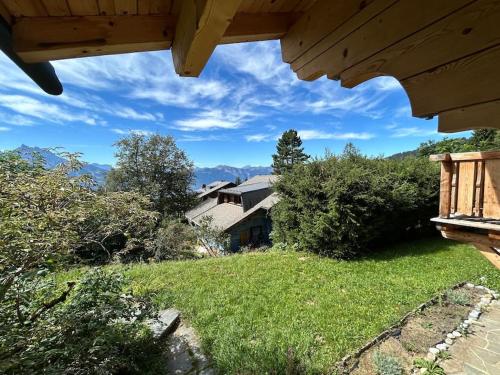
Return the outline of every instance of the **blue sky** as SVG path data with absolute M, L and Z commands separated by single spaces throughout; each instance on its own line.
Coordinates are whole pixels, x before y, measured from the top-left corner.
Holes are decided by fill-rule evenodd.
M 42 147 L 62 147 L 71 152 L 83 152 L 85 161 L 114 164 L 113 143 L 132 132 L 171 134 L 197 165 L 203 167 L 223 164 L 235 166 L 254 165 L 270 165 L 277 137 L 285 130 L 295 128 L 301 135 L 306 152 L 314 156 L 323 156 L 326 149 L 336 153 L 341 151 L 347 142 L 352 142 L 365 153 L 371 155 L 387 155 L 415 148 L 423 141 L 443 138 L 437 131 L 437 120 L 412 119 L 407 96 L 397 81 L 388 77 L 374 79 L 351 90 L 340 87 L 339 83 L 322 78 L 314 82 L 300 82 L 287 65 L 281 61 L 279 42 L 272 42 L 218 46 L 200 78 L 180 78 L 174 72 L 170 51 L 97 57 L 53 62 L 65 89 L 64 94 L 58 97 L 47 96 L 4 56 L 0 56 L 0 149 L 11 149 L 23 144 Z M 458 133 L 453 136 L 463 136 L 469 133 Z

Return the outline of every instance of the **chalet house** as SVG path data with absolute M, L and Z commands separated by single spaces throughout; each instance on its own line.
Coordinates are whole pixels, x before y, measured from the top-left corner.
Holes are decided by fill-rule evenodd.
M 235 187 L 236 185 L 235 183 L 227 181 L 214 181 L 209 184 L 201 186 L 203 187 L 196 192 L 198 192 L 198 196 L 197 197 L 203 201 L 204 201 L 211 198 L 216 198 L 220 189 L 227 188 Z
M 216 197 L 210 197 L 205 199 L 196 207 L 186 213 L 186 217 L 191 224 L 198 225 L 203 217 L 212 217 L 213 225 L 230 234 L 230 251 L 237 251 L 242 246 L 257 246 L 268 243 L 271 230 L 270 210 L 278 200 L 277 194 L 272 192 L 272 184 L 278 176 L 265 175 L 254 177 L 237 186 L 219 189 Z

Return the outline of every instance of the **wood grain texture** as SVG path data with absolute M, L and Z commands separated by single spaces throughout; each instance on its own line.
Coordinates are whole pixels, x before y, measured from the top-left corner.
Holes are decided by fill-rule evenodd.
M 12 16 L 16 17 L 26 17 L 47 16 L 48 14 L 41 0 L 3 0 L 4 5 L 8 10 Z
M 498 44 L 500 40 L 500 0 L 478 0 L 461 7 L 448 16 L 441 19 L 393 45 L 380 51 L 342 72 L 341 77 L 343 87 L 353 87 L 369 78 L 374 76 L 387 75 L 395 77 L 400 80 L 407 78 Z
M 407 92 L 411 103 L 413 116 L 420 117 L 427 117 L 441 112 L 481 103 L 500 99 L 500 69 L 498 69 L 498 61 L 500 61 L 500 45 L 450 63 L 400 82 Z
M 472 216 L 474 207 L 475 181 L 475 162 L 471 161 L 466 161 L 458 163 L 460 169 L 459 174 L 457 195 L 457 209 L 456 207 L 457 214 L 460 214 Z
M 495 100 L 489 102 L 472 105 L 448 111 L 440 112 L 438 120 L 438 131 L 447 133 L 473 129 L 491 128 L 500 129 L 500 100 Z
M 67 0 L 70 10 L 72 15 L 79 16 L 99 15 L 99 10 L 97 0 Z
M 441 164 L 440 189 L 440 193 L 439 216 L 442 218 L 448 218 L 451 212 L 451 194 L 452 190 L 451 183 L 452 185 L 453 165 L 451 162 L 446 161 Z
M 192 0 L 184 0 L 182 4 L 176 26 L 175 35 L 172 47 L 172 53 L 175 69 L 179 75 L 196 77 L 200 74 L 215 48 L 220 42 L 225 32 L 232 20 L 240 4 L 241 0 L 207 0 L 199 2 Z
M 20 19 L 13 27 L 13 33 L 15 50 L 23 60 L 29 62 L 108 54 L 167 49 L 171 46 L 175 21 L 172 16 L 106 16 L 68 17 L 55 20 L 51 17 L 45 18 Z
M 489 218 L 500 219 L 500 160 L 487 160 L 485 167 L 485 179 L 484 190 L 483 217 Z
M 71 14 L 67 3 L 66 0 L 41 0 L 49 16 L 70 16 Z

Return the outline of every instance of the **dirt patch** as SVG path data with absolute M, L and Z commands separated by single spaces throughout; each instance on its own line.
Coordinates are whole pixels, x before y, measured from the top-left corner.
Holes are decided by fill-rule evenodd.
M 396 359 L 405 374 L 410 374 L 415 358 L 425 358 L 430 347 L 442 342 L 446 339 L 446 335 L 457 328 L 485 293 L 485 291 L 460 285 L 445 293 L 431 300 L 412 313 L 403 318 L 399 325 L 395 326 L 381 334 L 378 338 L 366 345 L 355 355 L 345 361 L 340 367 L 342 373 L 360 375 L 372 375 L 377 373 L 375 357 L 382 355 L 386 360 Z

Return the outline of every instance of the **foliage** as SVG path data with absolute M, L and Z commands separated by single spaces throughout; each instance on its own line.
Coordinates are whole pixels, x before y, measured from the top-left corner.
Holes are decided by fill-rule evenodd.
M 463 152 L 479 151 L 500 150 L 500 131 L 495 129 L 480 129 L 474 131 L 472 136 L 468 138 L 463 137 L 461 138 L 445 138 L 440 141 L 433 141 L 431 140 L 421 144 L 417 150 L 417 154 L 420 156 L 427 157 L 433 154 Z
M 289 347 L 293 349 L 293 360 L 303 365 L 309 374 L 326 374 L 347 353 L 353 352 L 419 305 L 465 279 L 478 285 L 480 276 L 487 276 L 486 282 L 481 284 L 500 291 L 500 273 L 473 247 L 438 238 L 399 244 L 357 260 L 346 262 L 302 252 L 272 250 L 262 253 L 237 254 L 232 256 L 202 259 L 197 261 L 180 261 L 120 266 L 112 269 L 123 270 L 132 283 L 133 290 L 140 295 L 154 295 L 153 301 L 159 309 L 175 305 L 190 322 L 200 336 L 201 342 L 222 374 L 286 374 Z M 74 274 L 65 276 L 64 280 L 74 280 Z
M 53 267 L 81 242 L 78 233 L 78 224 L 85 220 L 85 214 L 81 207 L 93 201 L 95 195 L 89 187 L 92 183 L 87 176 L 71 177 L 69 173 L 81 166 L 74 154 L 64 155 L 69 159 L 68 164 L 61 165 L 52 170 L 45 170 L 40 159 L 29 164 L 13 152 L 0 156 L 0 284 L 0 303 L 10 287 L 24 277 L 31 277 L 31 273 L 41 269 Z
M 296 245 L 298 249 L 336 257 L 348 257 L 359 251 L 390 241 L 395 241 L 432 228 L 429 219 L 437 211 L 439 188 L 439 166 L 421 158 L 389 159 L 372 159 L 362 156 L 352 145 L 348 145 L 342 155 L 338 156 L 327 155 L 324 160 L 315 160 L 309 163 L 296 165 L 291 172 L 283 176 L 274 185 L 280 196 L 280 200 L 274 207 L 272 212 L 273 224 L 273 241 Z
M 296 130 L 290 129 L 283 133 L 277 144 L 277 153 L 272 155 L 273 161 L 272 165 L 274 174 L 282 174 L 290 171 L 295 164 L 303 163 L 310 157 L 303 152 L 302 142 Z
M 160 369 L 158 360 L 159 355 L 150 331 L 140 322 L 152 314 L 150 306 L 144 301 L 129 294 L 123 294 L 124 280 L 118 274 L 108 273 L 98 269 L 88 271 L 76 288 L 74 282 L 69 282 L 62 301 L 55 297 L 54 284 L 52 278 L 24 280 L 16 289 L 23 297 L 19 306 L 15 309 L 8 305 L 1 305 L 0 371 L 4 373 L 56 373 L 79 374 L 114 373 L 143 373 L 153 369 L 155 374 Z M 55 301 L 59 301 L 48 308 Z
M 79 257 L 93 263 L 108 262 L 114 257 L 123 260 L 137 259 L 145 256 L 145 249 L 149 246 L 150 240 L 154 235 L 158 218 L 158 214 L 151 209 L 151 204 L 148 198 L 136 192 L 109 192 L 98 195 L 91 201 L 84 205 L 82 209 L 85 213 L 85 218 L 76 229 L 81 239 L 81 243 L 76 252 Z
M 235 182 L 234 180 L 235 185 L 240 185 L 242 182 L 240 176 L 238 176 L 235 178 Z
M 106 187 L 107 191 L 136 191 L 150 198 L 153 203 L 154 209 L 164 217 L 178 215 L 192 207 L 195 195 L 191 189 L 194 179 L 194 169 L 193 164 L 182 150 L 178 148 L 172 136 L 162 136 L 157 134 L 148 136 L 135 133 L 115 143 L 118 149 L 116 153 L 117 161 L 116 167 L 107 175 Z
M 195 249 L 197 245 L 197 233 L 193 227 L 184 223 L 177 219 L 165 219 L 157 232 L 154 240 L 151 245 L 151 251 L 154 259 L 158 261 L 169 260 L 173 260 L 195 258 Z
M 446 294 L 446 299 L 450 302 L 454 304 L 456 304 L 466 306 L 471 304 L 471 300 L 469 296 L 466 292 L 458 290 L 449 290 Z
M 431 375 L 444 375 L 446 374 L 444 370 L 435 362 L 420 358 L 416 358 L 414 362 L 414 366 L 421 369 L 425 369 L 428 370 L 424 373 L 426 374 Z
M 403 372 L 403 368 L 399 360 L 392 356 L 386 354 L 379 351 L 373 352 L 373 362 L 376 369 L 378 375 L 401 375 Z
M 215 256 L 222 255 L 226 254 L 229 248 L 230 244 L 230 235 L 219 228 L 213 224 L 213 218 L 210 216 L 204 216 L 200 221 L 197 227 L 197 236 L 198 240 L 201 244 L 207 251 L 210 256 Z

